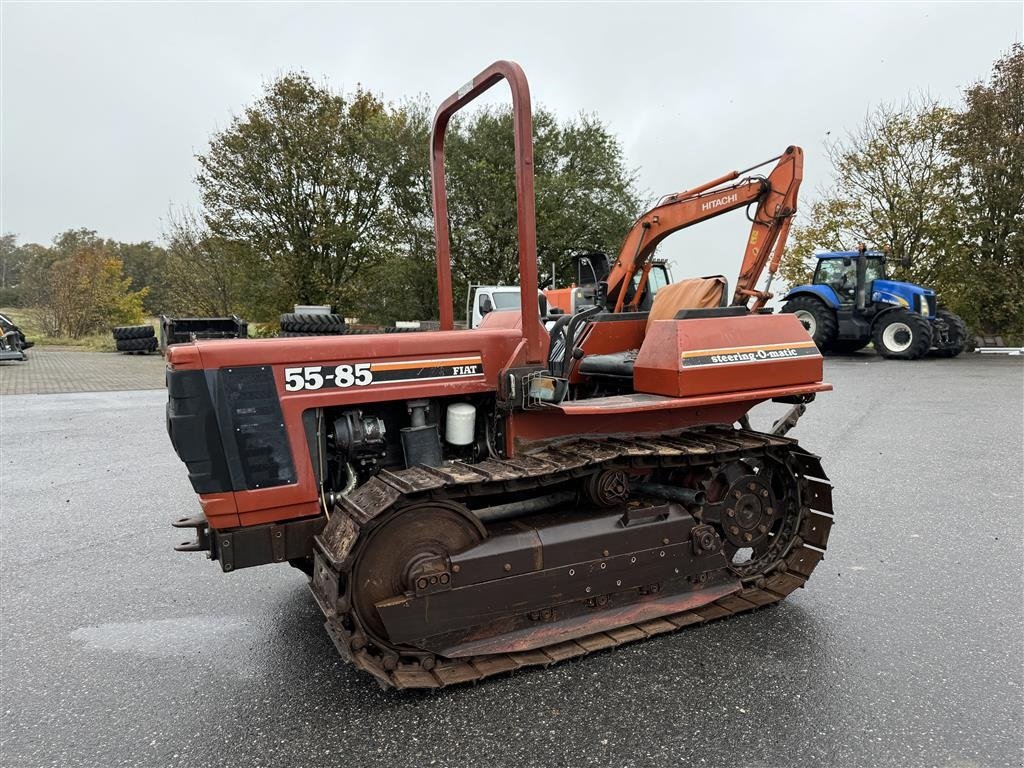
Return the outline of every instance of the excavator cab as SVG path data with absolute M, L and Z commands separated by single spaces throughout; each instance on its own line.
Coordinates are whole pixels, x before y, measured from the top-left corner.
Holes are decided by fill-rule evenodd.
M 607 280 L 610 269 L 607 255 L 599 251 L 585 251 L 573 255 L 572 259 L 576 278 L 572 287 L 549 291 L 559 303 L 564 304 L 563 309 L 578 309 L 594 305 L 599 290 L 607 290 Z M 645 311 L 650 309 L 655 295 L 659 289 L 673 282 L 667 262 L 663 260 L 652 260 L 648 279 L 644 285 L 639 299 L 636 298 L 643 282 L 643 275 L 640 271 L 633 276 L 631 285 L 628 290 L 628 303 L 635 306 L 638 311 Z M 604 289 L 600 287 L 604 283 Z
M 646 288 L 650 292 L 651 300 L 660 289 L 672 283 L 672 278 L 666 261 L 662 260 L 652 261 Z M 643 275 L 635 275 L 633 286 L 635 291 L 638 288 Z
M 652 260 L 646 282 L 642 271 L 635 274 L 628 289 L 626 299 L 627 305 L 635 307 L 637 311 L 649 311 L 659 290 L 672 282 L 668 269 L 667 263 L 662 260 L 656 261 Z

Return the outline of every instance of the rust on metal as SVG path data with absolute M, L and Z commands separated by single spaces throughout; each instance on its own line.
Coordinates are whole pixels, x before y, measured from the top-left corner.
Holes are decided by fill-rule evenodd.
M 639 514 L 634 539 L 603 533 L 606 516 L 597 511 L 572 517 L 561 513 L 551 528 L 514 521 L 488 530 L 486 539 L 448 539 L 454 550 L 441 553 L 436 544 L 448 536 L 429 514 L 417 524 L 432 534 L 411 534 L 409 528 L 386 533 L 391 520 L 402 520 L 402 510 L 436 509 L 437 486 L 418 482 L 420 468 L 392 471 L 393 485 L 421 489 L 396 496 L 366 493 L 359 499 L 377 506 L 358 510 L 357 516 L 372 521 L 368 535 L 359 534 L 354 555 L 343 559 L 357 570 L 337 572 L 333 578 L 314 577 L 312 586 L 337 646 L 351 649 L 354 637 L 361 646 L 358 653 L 342 652 L 384 684 L 401 688 L 442 686 L 466 682 L 528 666 L 547 665 L 598 650 L 774 604 L 804 584 L 822 558 L 832 522 L 830 489 L 817 459 L 788 438 L 712 426 L 647 440 L 627 437 L 577 439 L 540 447 L 528 455 L 550 469 L 545 475 L 531 474 L 535 462 L 477 464 L 473 476 L 444 487 L 442 507 L 470 516 L 466 502 L 514 485 L 521 490 L 574 482 L 593 485 L 607 471 L 646 463 L 654 456 L 662 470 L 706 468 L 713 496 L 701 507 L 700 525 L 679 506 Z M 754 531 L 771 508 L 777 539 L 753 550 L 751 562 L 734 566 L 722 558 L 739 550 L 738 544 L 716 541 L 708 524 L 741 506 L 740 523 Z M 803 504 L 785 504 L 760 476 L 746 473 L 744 460 L 783 466 Z M 348 529 L 352 518 L 339 506 L 316 544 L 317 574 L 340 560 L 330 549 L 334 529 Z M 354 586 L 367 582 L 358 569 L 362 550 L 379 552 L 368 571 L 378 584 L 386 571 L 396 575 L 388 598 L 386 589 L 353 601 Z M 437 586 L 414 594 L 405 591 L 403 557 L 420 563 L 420 572 L 437 575 Z M 418 540 L 434 542 L 428 558 L 417 559 Z M 518 609 L 501 601 L 519 595 Z M 535 582 L 529 590 L 516 583 L 525 579 Z M 640 578 L 624 578 L 633 568 Z M 385 545 L 367 550 L 374 540 Z M 463 524 L 452 530 L 472 531 Z M 521 600 L 532 595 L 533 605 Z
M 499 60 L 481 72 L 468 84 L 442 102 L 434 116 L 431 138 L 431 168 L 440 319 L 441 331 L 454 329 L 449 222 L 445 173 L 444 149 L 446 132 L 450 120 L 457 111 L 502 80 L 507 80 L 511 91 L 514 139 L 518 250 L 520 263 L 520 285 L 522 326 L 526 340 L 526 363 L 539 363 L 544 359 L 544 347 L 537 300 L 536 237 L 532 129 L 532 112 L 528 82 L 519 64 Z

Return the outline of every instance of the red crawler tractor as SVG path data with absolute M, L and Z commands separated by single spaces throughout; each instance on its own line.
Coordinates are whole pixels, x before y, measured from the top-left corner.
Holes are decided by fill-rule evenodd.
M 174 524 L 197 531 L 197 540 L 178 549 L 207 552 L 226 571 L 285 560 L 306 571 L 329 632 L 343 656 L 390 687 L 431 687 L 474 680 L 527 665 L 541 665 L 777 602 L 804 583 L 822 556 L 831 526 L 831 490 L 818 459 L 782 435 L 816 393 L 827 390 L 817 349 L 796 317 L 761 311 L 768 294 L 754 286 L 769 259 L 774 272 L 795 207 L 801 172 L 801 150 L 789 147 L 768 179 L 733 174 L 664 200 L 637 223 L 591 306 L 561 318 L 547 332 L 538 311 L 530 100 L 526 80 L 518 65 L 498 61 L 445 101 L 433 119 L 432 166 L 441 331 L 296 339 L 195 341 L 168 349 L 168 431 L 200 500 L 203 514 Z M 445 128 L 455 111 L 504 78 L 510 84 L 513 102 L 522 311 L 492 312 L 476 330 L 454 331 L 444 164 Z M 647 302 L 646 269 L 657 242 L 669 232 L 740 206 L 757 207 L 740 277 L 730 302 L 720 281 L 703 283 L 698 307 L 667 288 Z M 790 415 L 767 434 L 740 427 L 751 407 L 768 400 L 794 404 Z

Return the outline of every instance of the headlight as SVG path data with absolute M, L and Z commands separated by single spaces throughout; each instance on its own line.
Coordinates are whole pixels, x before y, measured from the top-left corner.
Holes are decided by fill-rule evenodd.
M 929 314 L 929 307 L 926 295 L 920 295 L 919 300 L 920 314 L 927 317 Z

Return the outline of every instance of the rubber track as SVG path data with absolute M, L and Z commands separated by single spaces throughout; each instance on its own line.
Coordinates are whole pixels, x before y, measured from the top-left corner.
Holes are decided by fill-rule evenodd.
M 336 509 L 324 534 L 329 542 L 329 530 L 353 526 L 357 530 L 402 500 L 411 501 L 443 491 L 445 498 L 457 500 L 472 496 L 551 485 L 596 471 L 605 466 L 648 468 L 710 464 L 782 453 L 789 455 L 801 490 L 802 521 L 797 540 L 785 559 L 755 584 L 699 608 L 528 651 L 475 657 L 466 660 L 438 658 L 430 670 L 414 660 L 386 663 L 361 642 L 353 643 L 353 634 L 343 624 L 357 625 L 351 613 L 339 615 L 314 596 L 328 619 L 325 626 L 342 656 L 378 679 L 384 688 L 433 688 L 476 681 L 524 667 L 549 665 L 586 654 L 776 604 L 805 583 L 823 556 L 832 524 L 831 488 L 816 456 L 801 449 L 794 440 L 756 432 L 713 427 L 668 436 L 625 438 L 585 438 L 561 443 L 504 461 L 490 460 L 470 465 L 454 461 L 436 469 L 419 466 L 397 472 L 382 472 L 347 497 Z M 349 557 L 342 567 L 346 570 L 352 566 Z

